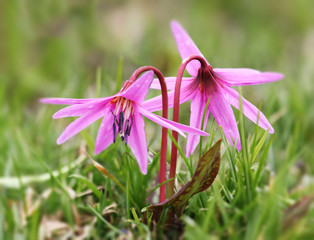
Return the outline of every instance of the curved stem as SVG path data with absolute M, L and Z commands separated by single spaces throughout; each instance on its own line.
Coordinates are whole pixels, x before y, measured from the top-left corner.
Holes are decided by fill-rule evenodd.
M 181 84 L 184 71 L 188 63 L 193 60 L 198 60 L 201 64 L 201 68 L 207 68 L 208 64 L 204 58 L 198 55 L 191 55 L 191 56 L 185 59 L 184 59 L 179 68 L 176 80 L 175 88 L 174 93 L 173 117 L 173 121 L 178 122 L 179 120 L 179 112 L 180 94 Z M 171 157 L 170 168 L 169 179 L 174 178 L 175 178 L 177 161 L 177 149 L 174 143 L 172 143 L 171 152 Z M 174 193 L 174 185 L 175 181 L 171 180 L 168 184 L 167 191 L 167 198 L 170 198 Z M 178 141 L 178 133 L 172 130 L 172 134 L 177 143 Z
M 136 81 L 136 80 L 141 73 L 152 70 L 155 74 L 159 80 L 161 86 L 162 100 L 162 117 L 168 119 L 168 96 L 166 83 L 164 78 L 162 74 L 157 68 L 150 66 L 143 66 L 145 67 L 141 67 L 134 72 L 131 77 L 128 83 L 126 84 L 131 84 Z M 163 127 L 162 128 L 162 138 L 161 142 L 160 163 L 160 183 L 162 183 L 166 181 L 166 177 L 167 157 L 167 128 Z M 162 202 L 166 200 L 166 186 L 167 185 L 163 184 L 160 187 L 160 194 L 159 198 L 160 202 Z

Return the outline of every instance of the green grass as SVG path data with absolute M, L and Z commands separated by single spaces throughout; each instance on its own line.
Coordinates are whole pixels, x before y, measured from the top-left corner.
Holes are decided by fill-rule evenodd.
M 184 239 L 313 239 L 314 209 L 306 200 L 306 196 L 313 197 L 314 175 L 313 147 L 314 143 L 314 94 L 313 1 L 216 1 L 161 1 L 157 3 L 118 1 L 23 1 L 13 0 L 0 3 L 0 166 L 0 239 L 43 239 L 49 231 L 54 239 L 59 239 L 67 234 L 73 238 L 86 234 L 87 239 L 111 239 L 121 235 L 131 239 L 138 237 L 150 239 L 156 237 L 156 232 L 152 232 L 140 221 L 143 210 L 150 201 L 156 202 L 158 198 L 158 189 L 147 200 L 147 194 L 159 184 L 157 177 L 159 165 L 158 154 L 153 157 L 146 176 L 142 175 L 130 150 L 119 141 L 97 156 L 92 155 L 99 121 L 61 146 L 56 145 L 56 138 L 73 119 L 52 120 L 50 116 L 61 107 L 41 104 L 37 101 L 41 97 L 88 97 L 109 96 L 115 93 L 136 68 L 145 65 L 152 65 L 158 68 L 168 77 L 176 74 L 181 61 L 170 31 L 169 22 L 173 17 L 182 23 L 205 56 L 214 67 L 248 67 L 266 71 L 279 71 L 285 74 L 285 79 L 279 82 L 257 86 L 242 87 L 242 95 L 261 109 L 274 126 L 275 134 L 268 135 L 234 110 L 240 128 L 243 150 L 239 153 L 224 140 L 219 174 L 213 185 L 205 192 L 192 197 L 182 219 L 185 224 Z M 185 159 L 179 156 L 177 180 L 181 183 L 189 181 L 197 163 L 198 151 L 191 158 Z M 160 127 L 146 121 L 148 145 L 152 154 L 160 151 Z M 211 117 L 206 130 L 212 135 L 202 141 L 204 151 L 223 135 Z M 83 150 L 87 151 L 93 158 L 105 167 L 125 188 L 125 192 L 113 181 L 99 173 L 85 155 Z M 189 107 L 186 103 L 181 109 L 180 120 L 187 124 Z M 180 137 L 178 143 L 184 153 L 185 140 Z M 60 225 L 59 231 L 48 229 Z

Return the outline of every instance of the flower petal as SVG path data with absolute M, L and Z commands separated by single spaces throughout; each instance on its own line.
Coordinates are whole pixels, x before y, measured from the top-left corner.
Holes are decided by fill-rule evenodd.
M 56 119 L 61 118 L 68 117 L 72 117 L 83 116 L 97 109 L 102 105 L 103 106 L 107 103 L 113 99 L 113 97 L 109 98 L 105 99 L 107 100 L 102 100 L 94 101 L 89 103 L 81 104 L 76 104 L 62 109 L 55 113 L 52 118 Z
M 171 24 L 171 29 L 177 44 L 178 50 L 181 56 L 182 60 L 184 60 L 190 56 L 193 55 L 198 55 L 204 57 L 188 34 L 187 33 L 180 24 L 176 21 L 172 21 Z M 188 64 L 186 68 L 188 72 L 191 76 L 197 76 L 200 65 L 199 61 L 195 60 L 193 60 Z
M 128 88 L 123 92 L 122 91 L 121 96 L 138 103 L 142 103 L 144 100 L 148 92 L 148 91 L 153 79 L 154 73 L 153 71 L 148 71 L 143 74 Z
M 217 76 L 219 80 L 226 84 L 234 86 L 245 85 L 252 85 L 266 83 L 270 82 L 277 81 L 283 78 L 284 76 L 283 74 L 275 72 L 261 72 L 253 69 L 243 68 L 215 68 L 214 71 Z
M 65 105 L 82 104 L 89 103 L 95 101 L 104 100 L 108 98 L 91 98 L 83 99 L 65 98 L 41 98 L 39 101 L 42 103 L 48 104 Z
M 162 95 L 160 95 L 153 98 L 147 100 L 142 103 L 141 106 L 147 110 L 151 112 L 162 110 Z M 181 88 L 180 100 L 180 104 L 181 104 L 191 99 L 196 93 L 195 87 L 191 86 L 193 85 L 188 85 Z M 170 91 L 169 93 L 168 91 L 168 108 L 172 108 L 174 103 L 174 91 Z
M 236 142 L 236 146 L 239 151 L 241 150 L 241 145 L 239 133 L 235 117 L 232 109 L 230 105 L 227 101 L 219 84 L 217 84 L 216 92 L 213 93 L 210 100 L 209 107 L 210 112 L 212 113 L 217 122 L 219 126 L 221 126 L 226 137 L 228 141 L 232 146 Z
M 206 136 L 210 135 L 198 129 L 181 124 L 164 118 L 154 114 L 139 106 L 136 107 L 136 108 L 138 112 L 139 112 L 143 115 L 149 119 L 162 126 L 172 130 L 176 131 L 181 135 L 185 137 L 185 134 L 182 132 L 193 134 L 205 136 Z
M 165 77 L 166 84 L 167 86 L 167 90 L 173 90 L 175 89 L 176 77 Z M 189 77 L 187 78 L 182 78 L 181 87 L 184 87 L 190 84 L 194 79 L 194 77 Z M 150 88 L 155 89 L 161 89 L 159 79 L 154 79 L 150 87 Z
M 259 114 L 259 118 L 258 125 L 262 128 L 266 130 L 269 129 L 269 133 L 274 133 L 274 129 L 273 128 L 265 116 L 261 111 L 248 101 L 244 98 L 242 97 L 243 114 L 249 119 L 255 123 L 256 125 L 258 116 Z M 237 91 L 230 87 L 224 86 L 224 90 L 228 96 L 227 101 L 236 108 L 239 109 L 239 94 Z
M 61 144 L 68 140 L 68 139 L 72 137 L 81 131 L 89 125 L 97 120 L 103 116 L 105 112 L 105 109 L 98 109 L 98 111 L 94 111 L 94 112 L 86 116 L 80 117 L 82 118 L 77 119 L 69 125 L 68 126 L 59 137 L 57 140 L 57 144 Z
M 208 100 L 208 97 L 204 94 L 197 92 L 193 98 L 192 97 L 191 105 L 190 126 L 199 129 L 201 129 L 201 125 L 204 112 L 206 104 Z M 187 139 L 186 156 L 188 157 L 193 153 L 200 140 L 200 136 L 196 135 L 193 135 L 189 134 Z M 209 111 L 207 110 L 205 114 L 204 123 L 204 130 L 208 121 Z
M 103 151 L 104 150 L 112 143 L 113 143 L 113 121 L 114 121 L 112 113 L 109 110 L 104 113 L 104 116 L 97 135 L 95 148 L 94 153 L 96 155 Z
M 147 156 L 147 146 L 145 133 L 144 126 L 144 121 L 142 116 L 138 113 L 134 113 L 133 118 L 134 116 L 132 130 L 130 135 L 129 137 L 129 141 L 128 143 L 139 165 L 140 169 L 143 174 L 147 174 L 147 161 L 148 163 Z

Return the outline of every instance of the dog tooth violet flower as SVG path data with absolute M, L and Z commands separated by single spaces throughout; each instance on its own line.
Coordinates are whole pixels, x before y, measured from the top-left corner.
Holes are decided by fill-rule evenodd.
M 231 105 L 239 110 L 239 93 L 230 86 L 261 84 L 278 80 L 283 79 L 283 74 L 274 72 L 261 72 L 256 70 L 245 68 L 212 68 L 205 58 L 204 61 L 206 66 L 201 66 L 200 60 L 191 60 L 186 66 L 186 70 L 192 77 L 182 79 L 180 100 L 180 104 L 191 99 L 191 107 L 190 126 L 200 128 L 204 111 L 207 102 L 210 98 L 208 110 L 205 114 L 204 128 L 205 127 L 210 113 L 214 116 L 219 126 L 221 126 L 228 141 L 232 146 L 235 142 L 238 150 L 242 149 L 236 120 Z M 187 61 L 192 55 L 197 56 L 204 57 L 195 44 L 183 28 L 178 22 L 174 21 L 171 24 L 172 31 L 176 41 L 179 52 L 183 61 Z M 258 125 L 271 133 L 275 131 L 264 115 L 253 105 L 242 97 L 243 112 L 245 116 L 255 123 L 257 123 L 258 114 L 259 116 Z M 186 155 L 189 156 L 195 149 L 199 142 L 200 136 L 189 135 L 187 140 Z M 161 105 L 155 104 L 161 101 L 159 96 L 142 103 L 147 107 L 149 111 L 156 111 L 161 109 Z M 170 77 L 166 79 L 168 89 L 175 90 L 176 77 Z M 169 99 L 169 107 L 173 107 L 174 101 L 174 90 L 168 93 Z M 159 89 L 154 79 L 151 88 Z
M 138 162 L 140 169 L 143 174 L 147 174 L 147 151 L 146 136 L 145 136 L 143 115 L 147 118 L 162 126 L 176 131 L 184 136 L 184 132 L 191 134 L 209 135 L 200 130 L 174 122 L 156 115 L 147 110 L 142 105 L 149 88 L 152 82 L 154 74 L 153 71 L 147 71 L 133 83 L 127 82 L 121 90 L 117 94 L 110 97 L 101 98 L 81 99 L 53 98 L 44 98 L 40 100 L 43 103 L 54 104 L 71 105 L 55 113 L 52 118 L 79 117 L 67 127 L 57 140 L 57 144 L 63 143 L 78 133 L 97 120 L 103 117 L 97 136 L 94 154 L 98 154 L 107 148 L 111 143 L 115 143 L 118 135 L 119 135 L 122 141 L 129 145 L 134 155 Z

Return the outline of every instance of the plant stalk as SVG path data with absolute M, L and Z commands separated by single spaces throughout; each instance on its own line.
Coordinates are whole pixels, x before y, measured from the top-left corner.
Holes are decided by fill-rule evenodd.
M 207 68 L 208 64 L 204 58 L 198 55 L 191 55 L 191 56 L 185 59 L 181 64 L 179 68 L 176 80 L 175 88 L 174 93 L 173 117 L 173 121 L 178 122 L 179 120 L 179 112 L 180 96 L 181 84 L 184 71 L 188 63 L 193 60 L 198 60 L 201 64 L 201 68 Z M 171 157 L 170 168 L 169 179 L 175 178 L 177 161 L 177 149 L 176 145 L 172 142 L 171 153 Z M 168 184 L 167 189 L 167 198 L 170 198 L 174 193 L 174 186 L 175 180 L 171 180 Z M 172 131 L 173 138 L 178 142 L 178 133 L 174 131 Z
M 164 77 L 160 71 L 156 68 L 151 66 L 144 66 L 139 68 L 132 74 L 132 75 L 129 81 L 130 85 L 131 84 L 136 81 L 137 77 L 143 72 L 152 70 L 155 74 L 159 80 L 161 86 L 162 102 L 162 117 L 168 119 L 168 99 L 167 88 L 166 83 Z M 167 128 L 163 127 L 162 128 L 161 150 L 160 153 L 160 178 L 159 180 L 160 184 L 166 181 L 167 156 Z M 167 185 L 164 184 L 160 185 L 160 192 L 159 201 L 162 202 L 166 200 L 166 186 Z

